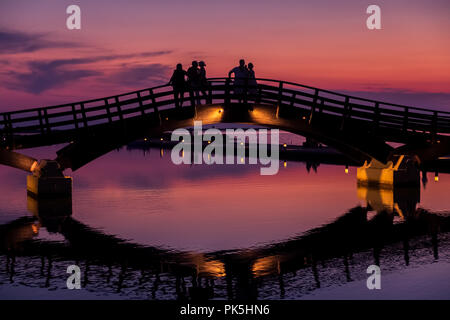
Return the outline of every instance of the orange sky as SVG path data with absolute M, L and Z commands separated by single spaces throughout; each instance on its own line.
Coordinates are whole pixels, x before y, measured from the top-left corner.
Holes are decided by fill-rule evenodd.
M 186 68 L 192 59 L 206 60 L 208 76 L 223 76 L 243 57 L 254 63 L 257 77 L 281 79 L 324 88 L 357 92 L 377 92 L 383 98 L 383 92 L 409 93 L 414 95 L 400 98 L 403 103 L 427 103 L 429 98 L 441 106 L 450 107 L 450 61 L 449 22 L 450 4 L 446 1 L 377 1 L 373 3 L 353 0 L 341 1 L 322 0 L 306 3 L 295 1 L 175 1 L 77 1 L 67 2 L 4 0 L 0 5 L 1 46 L 11 48 L 0 50 L 0 94 L 3 98 L 0 105 L 1 110 L 61 103 L 79 99 L 94 98 L 164 83 L 177 62 L 182 62 Z M 74 3 L 80 6 L 82 14 L 82 30 L 68 31 L 65 24 L 67 6 Z M 381 8 L 382 30 L 367 30 L 366 25 L 366 9 L 369 4 L 378 4 Z M 422 95 L 417 102 L 414 94 Z M 432 95 L 440 94 L 436 101 Z

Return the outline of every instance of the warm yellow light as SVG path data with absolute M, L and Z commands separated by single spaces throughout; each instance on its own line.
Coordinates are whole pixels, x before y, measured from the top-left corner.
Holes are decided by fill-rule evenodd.
M 301 118 L 304 120 L 307 118 L 304 116 Z
M 220 108 L 218 111 L 220 113 L 224 112 L 222 111 L 224 110 Z
M 286 148 L 287 146 L 286 142 L 284 145 L 283 143 L 283 147 Z
M 37 226 L 33 224 L 31 227 L 34 234 L 37 234 L 38 232 L 38 227 Z
M 160 138 L 161 141 L 163 141 L 163 138 Z
M 288 167 L 287 166 L 287 162 L 285 160 L 283 164 L 284 168 Z
M 345 173 L 348 174 L 349 172 L 348 166 L 346 166 L 345 169 Z
M 144 141 L 147 141 L 149 139 L 145 138 L 144 137 Z
M 439 177 L 437 172 L 435 175 L 434 181 L 435 179 L 435 182 L 438 182 L 439 181 Z
M 245 158 L 241 157 L 241 163 L 244 163 L 244 159 Z
M 241 142 L 240 145 L 243 145 L 245 143 Z
M 164 155 L 164 151 L 161 147 L 160 152 L 160 156 L 163 157 Z
M 212 143 L 210 142 L 212 141 L 208 141 L 208 144 Z

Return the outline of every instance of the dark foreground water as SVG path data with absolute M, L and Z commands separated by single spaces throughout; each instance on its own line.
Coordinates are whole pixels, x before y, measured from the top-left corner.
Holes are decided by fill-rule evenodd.
M 65 201 L 37 202 L 26 195 L 26 173 L 0 166 L 0 298 L 54 299 L 77 298 L 100 299 L 110 298 L 131 299 L 228 299 L 232 298 L 287 299 L 414 299 L 419 298 L 450 299 L 450 252 L 450 176 L 441 174 L 437 183 L 429 172 L 429 182 L 420 189 L 377 190 L 357 187 L 354 167 L 346 173 L 343 166 L 290 162 L 275 176 L 260 176 L 258 166 L 248 165 L 206 166 L 175 166 L 171 162 L 169 153 L 154 149 L 146 152 L 124 148 L 107 155 L 71 174 L 74 179 L 72 203 Z M 368 266 L 374 264 L 381 266 L 381 290 L 368 290 L 366 284 Z M 82 290 L 67 290 L 68 265 L 78 265 L 81 270 Z M 55 148 L 42 150 L 28 150 L 23 152 L 38 156 L 53 155 Z

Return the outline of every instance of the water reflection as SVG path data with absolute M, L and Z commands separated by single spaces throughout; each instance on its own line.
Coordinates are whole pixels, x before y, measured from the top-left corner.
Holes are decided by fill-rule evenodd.
M 0 226 L 1 256 L 6 262 L 0 272 L 1 282 L 19 283 L 29 286 L 42 285 L 48 287 L 56 285 L 60 289 L 66 278 L 60 267 L 75 262 L 84 268 L 83 287 L 94 292 L 112 292 L 128 294 L 137 297 L 158 298 L 197 299 L 223 298 L 254 299 L 268 296 L 275 297 L 272 291 L 277 291 L 278 298 L 296 296 L 300 293 L 341 281 L 345 282 L 355 280 L 367 266 L 374 263 L 390 270 L 402 268 L 409 263 L 410 250 L 420 251 L 421 247 L 432 249 L 433 254 L 424 261 L 430 263 L 439 258 L 439 250 L 449 251 L 450 217 L 429 212 L 425 210 L 403 211 L 404 223 L 394 223 L 394 215 L 399 213 L 391 196 L 366 190 L 366 197 L 369 207 L 354 207 L 329 224 L 309 231 L 295 238 L 269 245 L 233 251 L 220 251 L 201 253 L 170 250 L 136 244 L 91 228 L 72 217 L 67 204 L 63 201 L 54 203 L 49 211 L 47 203 L 40 204 L 31 198 L 29 207 L 35 216 L 27 216 Z M 63 235 L 66 242 L 42 241 L 33 240 L 43 228 Z M 300 292 L 287 292 L 285 281 L 296 282 Z M 41 268 L 40 277 L 32 276 L 27 268 Z M 330 273 L 330 269 L 341 274 L 334 278 L 321 275 Z M 381 209 L 369 220 L 367 215 L 368 210 Z M 398 243 L 402 243 L 403 263 L 399 257 Z M 406 203 L 417 201 L 416 195 L 411 199 L 405 199 L 406 192 L 403 199 Z M 277 288 L 273 288 L 273 281 L 277 281 Z M 420 243 L 416 242 L 421 239 L 430 239 Z M 408 244 L 414 241 L 414 247 Z
M 255 176 L 249 166 L 228 168 L 214 167 L 173 167 L 169 161 L 160 158 L 160 151 L 156 150 L 150 164 L 147 158 L 136 160 L 136 153 L 115 153 L 97 161 L 76 176 L 74 199 L 38 200 L 28 197 L 25 203 L 30 215 L 23 212 L 12 219 L 3 219 L 0 228 L 0 285 L 16 285 L 24 292 L 30 288 L 41 287 L 62 294 L 66 291 L 67 266 L 73 264 L 81 266 L 83 290 L 102 297 L 107 296 L 146 299 L 169 299 L 192 300 L 215 299 L 295 299 L 304 297 L 320 288 L 334 287 L 366 279 L 365 269 L 372 264 L 379 264 L 384 272 L 395 274 L 411 266 L 450 263 L 450 216 L 441 209 L 448 209 L 445 185 L 438 187 L 445 180 L 429 185 L 426 192 L 419 189 L 374 189 L 356 185 L 355 177 L 345 172 L 344 167 L 321 166 L 316 174 L 307 174 L 308 165 L 290 165 L 276 177 Z M 192 235 L 198 236 L 203 246 L 188 245 Z M 2 193 L 16 198 L 16 187 L 11 187 Z M 208 243 L 222 238 L 226 240 L 227 246 Z M 132 221 L 144 227 L 142 232 L 133 225 Z M 130 165 L 123 169 L 124 162 Z

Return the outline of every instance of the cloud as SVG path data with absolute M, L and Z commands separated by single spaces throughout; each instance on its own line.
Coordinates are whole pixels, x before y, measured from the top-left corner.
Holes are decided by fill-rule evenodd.
M 147 85 L 152 82 L 163 81 L 168 82 L 168 78 L 171 67 L 164 65 L 156 63 L 157 64 L 151 64 L 129 67 L 115 74 L 112 78 L 112 80 L 118 83 L 125 85 Z
M 137 58 L 142 58 L 155 57 L 163 55 L 170 54 L 170 50 L 159 51 L 130 54 L 105 55 L 89 57 L 66 59 L 60 59 L 48 61 L 31 61 L 26 64 L 30 72 L 22 73 L 11 71 L 7 73 L 9 82 L 3 85 L 11 89 L 22 91 L 34 94 L 38 94 L 51 89 L 64 87 L 70 82 L 76 81 L 90 77 L 98 76 L 104 76 L 104 81 L 113 82 L 117 84 L 130 85 L 148 84 L 151 81 L 158 81 L 166 78 L 170 67 L 159 64 L 152 64 L 128 66 L 124 64 L 122 70 L 109 76 L 98 70 L 98 67 L 80 66 L 95 63 L 99 63 L 114 60 L 127 60 Z
M 8 31 L 2 30 L 0 33 L 0 54 L 21 53 L 29 52 L 33 52 L 38 50 L 50 48 L 63 48 L 80 47 L 80 44 L 74 42 L 54 41 L 46 39 L 47 34 L 40 34 L 36 33 L 34 34 L 18 31 Z

